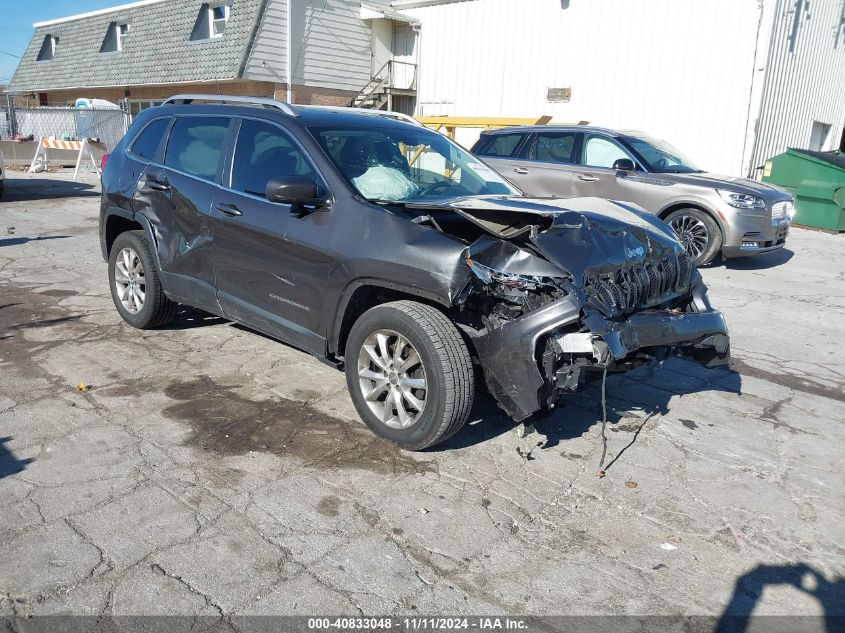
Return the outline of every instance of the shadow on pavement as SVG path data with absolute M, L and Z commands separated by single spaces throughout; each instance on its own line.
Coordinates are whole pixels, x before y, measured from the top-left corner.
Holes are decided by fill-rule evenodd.
M 58 239 L 64 239 L 72 237 L 68 235 L 59 235 L 55 236 L 24 237 L 16 237 L 12 238 L 0 239 L 0 248 L 4 247 L 22 245 L 30 242 L 34 242 Z
M 22 460 L 18 460 L 13 454 L 5 445 L 12 438 L 8 437 L 0 437 L 0 479 L 21 472 L 25 469 L 26 465 L 35 460 L 30 458 Z
M 731 599 L 720 617 L 714 633 L 744 633 L 750 629 L 761 630 L 753 624 L 752 613 L 767 587 L 780 586 L 790 586 L 816 599 L 822 608 L 823 620 L 815 616 L 795 617 L 796 620 L 808 619 L 808 627 L 800 627 L 795 622 L 794 631 L 825 631 L 829 633 L 841 633 L 845 628 L 845 579 L 837 576 L 831 581 L 810 565 L 803 563 L 781 565 L 760 565 L 737 579 Z M 824 627 L 818 625 L 823 621 Z
M 7 178 L 5 185 L 5 193 L 0 203 L 29 201 L 78 197 L 92 197 L 100 195 L 99 189 L 93 184 L 82 182 L 75 182 L 71 180 L 72 176 L 69 175 L 67 180 L 41 178 L 23 179 Z
M 670 398 L 706 391 L 741 393 L 742 378 L 740 374 L 726 368 L 709 369 L 695 362 L 673 358 L 664 362 L 662 366 L 653 365 L 622 374 L 608 375 L 606 387 L 608 432 L 633 432 L 632 441 L 614 456 L 607 456 L 610 460 L 603 470 L 607 471 L 636 440 L 645 424 L 654 416 L 667 414 Z M 601 400 L 601 380 L 582 391 L 565 395 L 559 400 L 557 408 L 549 412 L 540 413 L 527 420 L 536 428 L 538 442 L 544 439 L 541 450 L 553 448 L 566 440 L 581 436 L 602 421 Z M 499 409 L 492 397 L 479 393 L 467 424 L 457 435 L 447 442 L 431 449 L 435 451 L 463 448 L 484 442 L 515 429 L 515 423 Z M 684 425 L 696 425 L 692 420 L 681 420 Z M 625 413 L 636 410 L 636 415 Z
M 762 270 L 776 267 L 785 264 L 794 257 L 793 251 L 783 248 L 784 249 L 763 254 L 745 257 L 732 258 L 723 260 L 721 265 L 728 270 Z M 715 262 L 712 267 L 719 266 Z
M 193 307 L 180 305 L 177 311 L 175 318 L 169 323 L 158 328 L 161 330 L 186 330 L 228 323 L 229 321 L 223 318 Z

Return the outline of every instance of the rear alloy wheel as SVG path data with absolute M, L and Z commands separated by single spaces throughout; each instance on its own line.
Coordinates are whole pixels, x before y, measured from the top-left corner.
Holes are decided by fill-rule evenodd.
M 699 266 L 705 265 L 714 259 L 721 249 L 722 243 L 721 231 L 713 218 L 705 212 L 694 208 L 687 208 L 674 211 L 666 217 L 666 221 L 674 231 L 679 240 L 695 263 Z
M 352 327 L 347 340 L 345 353 L 347 384 L 355 407 L 365 424 L 377 435 L 410 450 L 421 450 L 444 441 L 456 433 L 464 424 L 469 414 L 474 395 L 474 374 L 468 350 L 456 327 L 444 314 L 433 307 L 411 301 L 397 301 L 374 307 L 363 314 Z
M 120 250 L 115 263 L 114 282 L 116 292 L 121 303 L 125 310 L 131 314 L 136 315 L 143 309 L 146 291 L 146 283 L 143 264 L 138 254 L 130 246 Z
M 129 231 L 119 235 L 112 246 L 109 258 L 109 279 L 112 297 L 117 310 L 128 324 L 140 329 L 149 329 L 163 325 L 171 321 L 178 305 L 165 296 L 148 242 L 143 231 Z

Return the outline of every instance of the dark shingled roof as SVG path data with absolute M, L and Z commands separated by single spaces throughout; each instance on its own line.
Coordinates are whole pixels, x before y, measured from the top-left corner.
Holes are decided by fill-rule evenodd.
M 183 83 L 233 79 L 240 78 L 264 4 L 264 0 L 232 0 L 230 17 L 222 37 L 213 40 L 189 41 L 204 0 L 164 0 L 156 3 L 124 9 L 37 28 L 10 83 L 9 92 L 43 91 L 70 88 L 124 86 L 170 83 Z M 99 53 L 111 22 L 131 24 L 121 52 Z M 58 38 L 54 59 L 49 61 L 36 61 L 44 39 L 48 34 Z

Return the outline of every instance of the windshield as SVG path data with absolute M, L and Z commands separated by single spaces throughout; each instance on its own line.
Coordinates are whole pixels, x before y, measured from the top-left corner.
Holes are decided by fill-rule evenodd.
M 366 127 L 312 127 L 308 129 L 343 175 L 364 198 L 378 202 L 422 202 L 451 197 L 482 195 L 520 195 L 519 191 L 486 165 L 442 135 L 427 129 L 395 125 L 375 126 L 369 121 Z
M 643 159 L 651 171 L 659 173 L 683 173 L 702 172 L 678 150 L 666 142 L 648 137 L 630 136 L 624 138 Z

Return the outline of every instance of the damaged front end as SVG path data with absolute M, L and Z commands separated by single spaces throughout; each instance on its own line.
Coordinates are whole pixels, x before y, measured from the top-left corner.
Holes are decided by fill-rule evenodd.
M 518 422 L 540 410 L 553 407 L 563 394 L 579 389 L 591 378 L 605 372 L 623 371 L 674 354 L 688 356 L 709 366 L 729 363 L 729 340 L 723 315 L 711 307 L 701 275 L 669 229 L 661 222 L 618 203 L 591 199 L 577 202 L 578 211 L 570 211 L 577 201 L 566 201 L 568 209 L 553 208 L 564 201 L 536 201 L 530 213 L 524 200 L 518 209 L 489 208 L 490 199 L 477 208 L 455 205 L 456 211 L 489 233 L 472 242 L 463 255 L 473 275 L 457 300 L 466 330 L 470 333 L 489 390 L 504 410 Z

